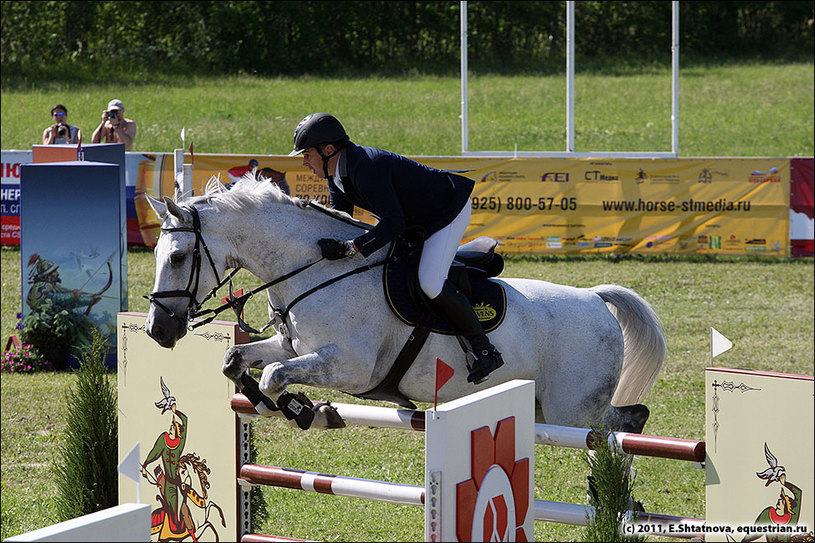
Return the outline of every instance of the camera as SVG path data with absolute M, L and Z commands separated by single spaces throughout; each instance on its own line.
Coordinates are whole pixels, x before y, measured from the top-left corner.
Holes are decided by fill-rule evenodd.
M 61 122 L 57 124 L 57 132 L 58 136 L 63 137 L 67 136 L 67 128 L 65 124 Z
M 109 110 L 106 115 L 108 119 L 112 119 L 116 118 L 116 116 L 117 110 Z

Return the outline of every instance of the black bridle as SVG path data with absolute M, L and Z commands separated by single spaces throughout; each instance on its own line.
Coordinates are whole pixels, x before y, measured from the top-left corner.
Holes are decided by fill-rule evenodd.
M 239 326 L 243 331 L 258 334 L 263 332 L 277 320 L 282 326 L 286 326 L 288 315 L 294 305 L 311 294 L 329 285 L 348 277 L 385 264 L 388 258 L 371 264 L 367 264 L 328 280 L 310 289 L 298 296 L 282 311 L 270 305 L 276 317 L 257 330 L 245 323 L 241 315 L 246 302 L 257 293 L 298 274 L 325 259 L 322 257 L 258 287 L 249 292 L 238 297 L 234 297 L 231 280 L 241 268 L 237 267 L 221 280 L 218 272 L 202 234 L 197 210 L 193 207 L 183 207 L 191 213 L 193 220 L 192 226 L 161 228 L 162 232 L 190 232 L 195 234 L 196 239 L 193 251 L 193 262 L 188 282 L 185 290 L 155 291 L 144 297 L 167 313 L 169 317 L 179 321 L 184 326 L 191 330 L 211 322 L 222 312 L 228 309 L 233 309 L 237 317 Z M 201 247 L 206 255 L 218 283 L 200 302 L 195 299 L 199 283 L 201 267 Z M 184 297 L 189 299 L 184 319 L 158 300 L 171 297 Z M 216 309 L 201 310 L 201 306 L 216 295 L 217 291 L 229 282 L 229 296 L 225 303 Z M 307 202 L 308 206 L 341 221 L 365 229 L 371 229 L 370 225 L 337 214 L 312 202 Z M 209 316 L 190 325 L 190 320 L 199 318 L 205 315 Z M 288 336 L 288 331 L 284 330 L 284 335 Z
M 186 327 L 190 319 L 200 315 L 200 307 L 207 301 L 214 296 L 218 289 L 228 282 L 241 268 L 236 268 L 221 281 L 217 269 L 201 232 L 199 215 L 194 207 L 184 208 L 192 214 L 193 226 L 165 227 L 160 228 L 162 232 L 192 232 L 195 236 L 195 246 L 192 253 L 193 259 L 187 286 L 182 290 L 155 291 L 143 297 L 163 310 L 170 317 L 179 321 Z M 218 282 L 217 286 L 212 289 L 203 300 L 199 301 L 195 298 L 198 288 L 201 271 L 201 252 L 202 248 Z M 159 301 L 160 298 L 183 297 L 188 299 L 187 308 L 183 318 Z

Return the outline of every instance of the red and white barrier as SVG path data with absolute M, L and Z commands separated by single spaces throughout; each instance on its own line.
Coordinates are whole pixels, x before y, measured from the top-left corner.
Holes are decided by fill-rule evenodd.
M 330 402 L 331 406 L 336 409 L 346 424 L 420 431 L 425 431 L 425 413 L 420 411 Z M 254 406 L 244 395 L 239 393 L 234 395 L 231 401 L 232 408 L 235 412 L 246 415 L 257 416 L 258 414 Z M 280 412 L 275 411 L 274 416 L 284 417 Z M 315 406 L 326 402 L 316 401 Z
M 562 447 L 593 449 L 598 445 L 592 430 L 545 424 L 534 424 L 531 415 L 534 402 L 532 382 L 513 381 L 454 401 L 427 412 L 331 402 L 346 424 L 401 429 L 426 432 L 426 486 L 409 485 L 323 474 L 296 469 L 250 464 L 241 465 L 239 476 L 243 485 L 259 484 L 394 503 L 424 506 L 426 514 L 425 539 L 429 541 L 477 540 L 490 536 L 485 531 L 489 522 L 503 530 L 498 536 L 500 540 L 531 540 L 534 535 L 529 522 L 535 520 L 584 526 L 594 509 L 590 506 L 533 499 L 534 443 Z M 625 453 L 697 462 L 705 460 L 705 443 L 700 441 L 617 432 L 608 434 L 609 443 L 616 443 Z M 692 536 L 668 531 L 668 525 L 701 526 L 706 520 L 628 511 L 628 520 L 633 523 L 647 523 L 666 528 L 649 533 L 674 537 Z M 240 393 L 231 399 L 232 410 L 244 416 L 257 416 L 254 406 Z M 245 533 L 241 541 L 290 541 L 294 539 Z
M 424 506 L 425 501 L 425 490 L 424 486 L 400 484 L 364 479 L 324 474 L 295 469 L 255 464 L 244 464 L 240 470 L 240 478 L 247 483 L 295 489 L 339 496 L 354 497 L 399 504 Z
M 685 439 L 621 432 L 609 433 L 609 443 L 615 442 L 626 453 L 643 456 L 657 457 L 695 462 L 705 462 L 705 442 Z M 425 431 L 425 413 L 421 411 L 339 403 L 331 402 L 331 406 L 335 408 L 346 424 L 421 431 Z M 592 449 L 596 448 L 591 430 L 587 429 L 535 423 L 535 443 L 538 444 L 569 448 Z M 230 402 L 234 411 L 247 415 L 257 415 L 255 408 L 243 394 L 235 394 Z

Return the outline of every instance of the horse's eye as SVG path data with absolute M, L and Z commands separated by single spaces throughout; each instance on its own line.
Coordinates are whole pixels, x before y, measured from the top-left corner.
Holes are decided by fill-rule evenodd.
M 184 261 L 186 257 L 187 256 L 183 253 L 172 253 L 170 256 L 170 261 L 171 265 L 179 265 L 183 264 Z

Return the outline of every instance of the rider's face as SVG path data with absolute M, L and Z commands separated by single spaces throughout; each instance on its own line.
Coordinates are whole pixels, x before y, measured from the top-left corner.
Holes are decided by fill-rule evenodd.
M 325 175 L 322 158 L 319 153 L 316 147 L 313 147 L 303 152 L 303 165 L 307 167 L 316 175 L 321 178 L 325 178 Z M 329 161 L 328 169 L 329 175 L 333 175 L 336 165 L 337 155 L 335 155 Z M 329 144 L 324 147 L 323 152 L 324 155 L 332 155 L 335 151 L 334 145 Z
M 316 175 L 321 178 L 324 178 L 324 174 L 322 160 L 316 148 L 313 147 L 303 152 L 303 165 L 307 167 Z

